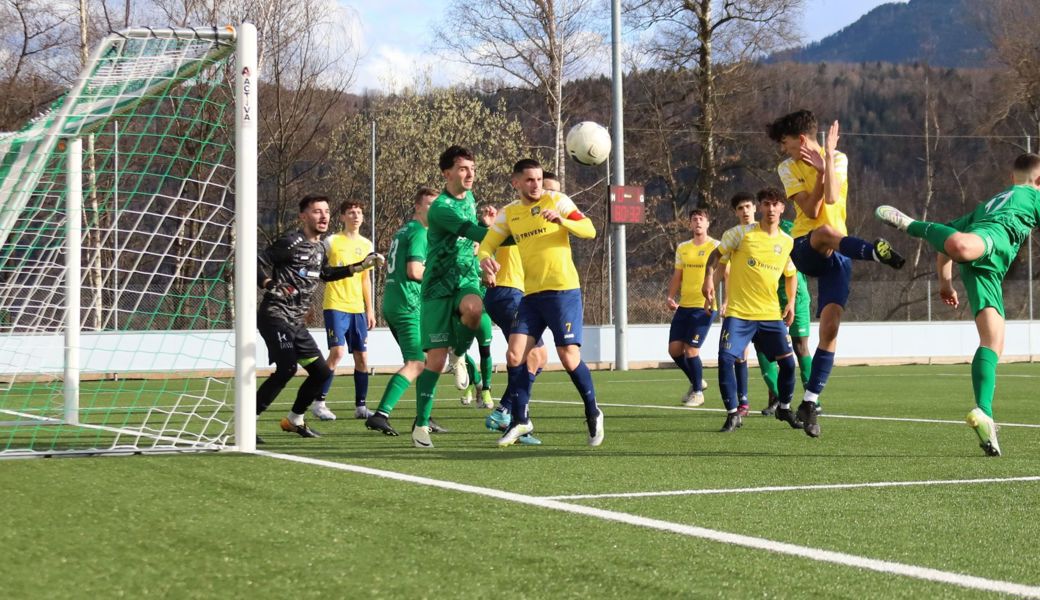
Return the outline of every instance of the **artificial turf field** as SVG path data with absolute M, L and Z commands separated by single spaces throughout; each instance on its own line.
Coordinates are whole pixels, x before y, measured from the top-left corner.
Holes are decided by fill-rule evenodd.
M 0 462 L 0 595 L 5 598 L 80 597 L 532 597 L 711 597 L 942 598 L 1040 595 L 1040 406 L 1036 393 L 1040 369 L 1029 364 L 1001 365 L 995 407 L 1004 457 L 985 458 L 963 418 L 972 406 L 968 365 L 836 368 L 825 392 L 821 439 L 813 439 L 755 411 L 735 434 L 716 433 L 724 420 L 712 369 L 705 408 L 687 409 L 677 405 L 686 385 L 677 369 L 593 374 L 606 417 L 604 446 L 589 449 L 578 396 L 564 373 L 544 373 L 535 385 L 532 417 L 543 446 L 499 449 L 482 425 L 486 411 L 460 406 L 447 376 L 433 416 L 452 432 L 435 436 L 433 450 L 413 449 L 407 434 L 415 403 L 402 401 L 391 420 L 405 435 L 385 438 L 352 419 L 314 425 L 324 437 L 306 440 L 277 431 L 295 382 L 259 423 L 264 455 L 211 454 L 18 460 Z M 764 388 L 752 370 L 752 408 L 762 408 Z M 352 397 L 349 376 L 338 378 L 339 398 Z M 349 417 L 352 401 L 331 402 L 341 417 Z M 370 394 L 377 399 L 387 378 L 376 377 Z M 317 463 L 290 462 L 290 458 L 319 459 Z

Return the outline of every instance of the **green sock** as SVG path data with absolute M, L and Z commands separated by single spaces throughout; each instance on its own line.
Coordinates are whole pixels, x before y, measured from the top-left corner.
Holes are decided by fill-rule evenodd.
M 993 350 L 980 346 L 974 355 L 971 367 L 972 383 L 976 405 L 988 416 L 992 417 L 992 403 L 995 390 L 997 365 L 999 361 L 999 357 Z
M 481 373 L 477 370 L 475 361 L 466 353 L 464 358 L 471 385 L 479 388 L 481 384 Z
M 425 369 L 418 377 L 416 381 L 417 395 L 416 422 L 416 426 L 428 426 L 430 417 L 432 410 L 437 384 L 440 375 L 438 372 Z
M 491 389 L 491 380 L 493 368 L 493 361 L 488 351 L 488 356 L 482 356 L 480 360 L 480 375 L 483 382 L 483 389 Z
M 776 363 L 771 361 L 762 353 L 758 352 L 757 354 L 760 370 L 771 397 L 778 397 L 778 391 L 777 380 L 778 378 L 778 367 Z
M 957 230 L 944 224 L 924 221 L 914 221 L 908 226 L 907 233 L 914 237 L 924 239 L 938 252 L 945 254 L 944 243 L 950 236 L 958 232 Z
M 385 390 L 381 398 L 377 411 L 382 412 L 387 415 L 389 415 L 403 395 L 412 384 L 407 378 L 395 372 L 391 377 Z
M 807 387 L 811 373 L 812 358 L 811 354 L 806 356 L 801 356 L 797 357 L 799 365 L 799 372 L 802 385 L 804 390 Z

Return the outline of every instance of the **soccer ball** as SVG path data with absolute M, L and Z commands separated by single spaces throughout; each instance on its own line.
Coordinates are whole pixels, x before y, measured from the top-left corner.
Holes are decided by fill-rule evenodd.
M 571 128 L 566 137 L 566 146 L 567 154 L 577 162 L 587 166 L 593 166 L 601 164 L 608 158 L 611 148 L 611 138 L 606 128 L 597 123 L 589 121 L 583 121 Z

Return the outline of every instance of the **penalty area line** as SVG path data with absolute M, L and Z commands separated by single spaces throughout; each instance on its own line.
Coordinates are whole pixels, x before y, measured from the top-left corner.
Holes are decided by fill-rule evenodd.
M 636 515 L 488 488 L 319 459 L 265 451 L 255 451 L 256 455 L 276 459 L 388 479 L 458 492 L 473 494 L 536 507 L 601 519 L 721 543 L 805 558 L 811 560 L 864 569 L 882 573 L 947 584 L 973 589 L 1040 599 L 1040 587 L 984 578 L 929 568 L 814 548 L 644 517 Z
M 996 483 L 1031 482 L 1040 481 L 1040 476 L 1023 476 L 1021 477 L 939 480 L 871 482 L 840 484 L 814 484 L 787 486 L 770 486 L 739 488 L 696 489 L 663 491 L 657 492 L 633 492 L 544 496 L 545 499 L 565 501 L 618 498 L 636 498 L 699 495 L 732 494 L 775 492 L 854 489 L 863 488 L 879 488 Z

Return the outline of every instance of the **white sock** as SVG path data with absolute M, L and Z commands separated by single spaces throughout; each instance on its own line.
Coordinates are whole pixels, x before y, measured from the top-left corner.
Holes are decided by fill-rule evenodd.
M 780 409 L 784 409 L 786 410 L 790 409 L 790 403 L 788 402 L 786 403 L 780 403 L 779 406 Z
M 318 409 L 323 408 L 326 406 L 326 402 L 323 400 L 317 400 L 313 402 L 313 406 Z
M 818 403 L 819 394 L 813 393 L 805 390 L 803 397 L 803 401 L 810 402 L 815 404 Z
M 301 414 L 297 414 L 290 411 L 288 414 L 288 419 L 293 425 L 300 426 L 304 425 L 304 416 Z

